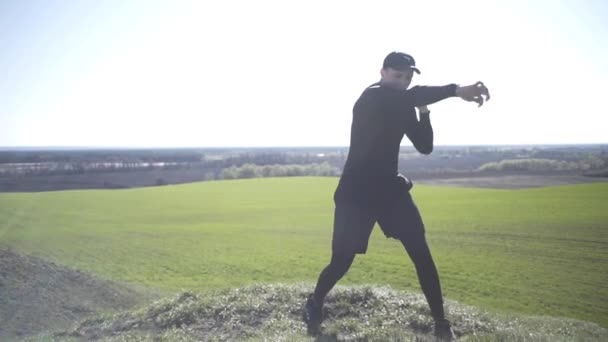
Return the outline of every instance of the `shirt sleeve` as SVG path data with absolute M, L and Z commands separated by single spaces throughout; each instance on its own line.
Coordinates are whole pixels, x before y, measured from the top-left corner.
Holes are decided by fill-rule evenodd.
M 420 113 L 420 120 L 415 119 L 407 123 L 405 129 L 405 134 L 410 140 L 413 144 L 417 151 L 423 154 L 430 154 L 433 150 L 433 145 L 434 135 L 432 126 L 430 120 L 430 111 L 425 113 Z
M 459 87 L 455 84 L 450 84 L 443 86 L 415 86 L 408 90 L 408 92 L 410 95 L 414 106 L 418 106 L 429 105 L 450 97 L 456 96 L 456 88 Z

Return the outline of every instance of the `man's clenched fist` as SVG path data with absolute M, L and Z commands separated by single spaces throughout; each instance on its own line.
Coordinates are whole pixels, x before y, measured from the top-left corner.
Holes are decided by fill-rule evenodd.
M 476 83 L 468 86 L 459 86 L 456 90 L 456 95 L 466 101 L 478 103 L 479 106 L 483 105 L 484 101 L 488 101 L 490 98 L 489 90 L 484 84 L 480 81 Z

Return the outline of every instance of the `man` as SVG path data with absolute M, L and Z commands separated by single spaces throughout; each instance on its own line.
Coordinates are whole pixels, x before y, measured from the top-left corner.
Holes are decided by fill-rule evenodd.
M 398 157 L 402 139 L 405 134 L 420 153 L 429 154 L 433 151 L 433 132 L 427 105 L 455 96 L 481 105 L 490 98 L 488 90 L 481 82 L 463 87 L 453 84 L 435 87 L 419 86 L 409 88 L 414 72 L 419 73 L 412 56 L 399 52 L 392 52 L 384 59 L 380 81 L 366 88 L 354 105 L 350 147 L 346 163 L 334 196 L 335 206 L 331 262 L 320 274 L 314 293 L 310 295 L 305 305 L 303 317 L 311 334 L 318 333 L 322 319 L 322 307 L 325 296 L 344 275 L 352 264 L 356 254 L 365 254 L 372 229 L 377 221 L 385 236 L 400 240 L 415 266 L 421 287 L 429 305 L 435 324 L 435 336 L 445 340 L 453 340 L 455 335 L 444 313 L 442 293 L 438 273 L 425 238 L 425 228 L 418 209 L 410 193 L 413 183 L 406 177 L 398 173 Z M 420 119 L 418 120 L 415 107 L 418 107 Z

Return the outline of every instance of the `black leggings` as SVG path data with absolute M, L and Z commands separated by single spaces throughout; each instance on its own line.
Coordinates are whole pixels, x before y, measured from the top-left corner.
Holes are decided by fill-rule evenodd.
M 423 292 L 430 308 L 432 316 L 436 320 L 441 320 L 445 318 L 442 294 L 438 273 L 425 238 L 422 236 L 418 238 L 401 239 L 401 242 L 409 255 L 415 266 L 419 281 Z M 325 297 L 334 286 L 347 272 L 355 258 L 355 254 L 345 254 L 333 253 L 329 265 L 321 272 L 315 290 L 313 297 L 318 303 L 322 303 Z

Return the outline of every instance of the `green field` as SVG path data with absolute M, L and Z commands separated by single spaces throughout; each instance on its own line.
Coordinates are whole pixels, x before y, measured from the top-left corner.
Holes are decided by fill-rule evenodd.
M 228 288 L 254 283 L 279 283 L 314 282 L 330 256 L 333 209 L 332 195 L 337 178 L 277 178 L 205 182 L 180 185 L 120 190 L 93 190 L 0 194 L 0 244 L 109 278 L 171 291 Z M 492 310 L 577 318 L 608 326 L 608 182 L 516 190 L 503 190 L 416 185 L 412 191 L 425 220 L 429 242 L 439 269 L 445 296 L 450 299 Z M 399 242 L 385 238 L 377 228 L 372 237 L 368 254 L 357 258 L 351 270 L 341 284 L 386 284 L 398 289 L 419 290 L 413 267 Z

